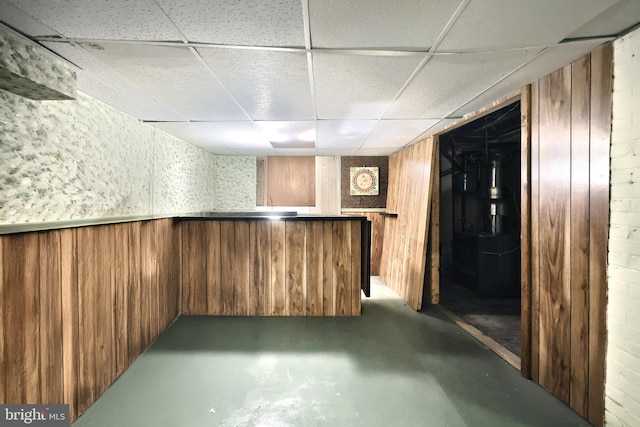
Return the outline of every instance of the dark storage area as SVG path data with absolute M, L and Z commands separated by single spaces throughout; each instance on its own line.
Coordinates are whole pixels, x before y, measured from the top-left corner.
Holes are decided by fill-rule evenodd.
M 520 101 L 511 104 L 440 136 L 440 215 L 441 265 L 440 301 L 443 306 L 503 345 L 516 355 L 520 354 L 520 207 L 520 138 L 521 128 Z

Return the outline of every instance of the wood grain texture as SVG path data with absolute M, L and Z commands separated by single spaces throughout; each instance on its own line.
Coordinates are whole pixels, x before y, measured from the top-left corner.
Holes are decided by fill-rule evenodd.
M 590 147 L 590 226 L 589 237 L 590 241 L 589 286 L 589 401 L 588 420 L 596 426 L 601 426 L 604 422 L 604 396 L 606 335 L 607 277 L 606 272 L 609 208 L 609 152 L 611 136 L 612 85 L 613 49 L 611 44 L 607 44 L 591 54 L 591 72 L 592 94 L 591 98 Z
M 430 215 L 431 219 L 428 231 L 428 242 L 429 246 L 428 251 L 429 256 L 427 258 L 429 262 L 426 276 L 429 277 L 429 304 L 438 304 L 440 292 L 440 165 L 439 142 L 434 143 L 434 152 L 433 156 L 435 160 L 433 163 L 432 177 L 431 196 L 432 202 Z
M 571 208 L 570 255 L 571 265 L 570 270 L 571 278 L 570 333 L 571 339 L 570 358 L 570 406 L 585 418 L 588 412 L 589 351 L 589 304 L 588 300 L 589 276 L 583 273 L 589 270 L 589 224 L 590 220 L 589 205 L 590 181 L 589 176 L 590 150 L 590 61 L 588 56 L 575 61 L 571 66 L 571 167 Z
M 180 264 L 179 254 L 173 244 L 175 233 L 171 220 L 145 222 L 144 227 L 138 222 L 7 235 L 0 238 L 0 290 L 2 294 L 0 338 L 6 338 L 3 332 L 9 328 L 18 332 L 11 336 L 11 347 L 2 339 L 2 402 L 19 403 L 66 403 L 70 405 L 70 416 L 73 421 L 96 400 L 163 329 L 164 325 L 177 314 Z M 174 302 L 170 304 L 168 295 L 173 295 Z M 140 290 L 146 280 L 148 289 Z M 10 289 L 3 285 L 13 283 Z M 166 270 L 156 260 L 166 266 Z
M 531 368 L 531 379 L 535 382 L 539 382 L 540 342 L 540 262 L 539 253 L 540 241 L 539 198 L 540 174 L 539 141 L 539 130 L 540 126 L 539 113 L 539 101 L 540 95 L 538 82 L 532 83 L 532 107 L 531 116 L 532 120 L 531 129 L 532 138 L 531 141 L 531 206 L 530 210 L 531 214 L 531 232 L 530 236 L 531 256 L 530 260 L 531 266 Z
M 249 221 L 235 221 L 234 228 L 233 265 L 232 273 L 233 281 L 233 315 L 247 315 L 249 306 L 249 289 L 250 267 L 251 261 L 248 256 L 249 252 Z
M 315 186 L 315 156 L 269 156 L 267 159 L 267 206 L 314 206 L 316 201 Z
M 251 264 L 249 298 L 249 315 L 256 316 L 269 316 L 271 312 L 271 253 L 270 249 L 271 237 L 271 226 L 269 222 L 262 222 L 252 221 L 250 224 L 250 231 L 249 242 L 251 246 L 251 251 L 249 257 Z
M 527 85 L 521 89 L 521 143 L 520 147 L 521 159 L 521 204 L 520 208 L 521 236 L 520 242 L 521 246 L 521 343 L 520 370 L 523 376 L 530 379 L 531 375 L 531 324 L 532 320 L 531 303 L 531 240 L 531 140 L 532 113 L 531 94 L 531 85 Z
M 351 280 L 351 230 L 348 222 L 344 221 L 337 221 L 332 224 L 333 246 L 333 290 L 334 312 L 336 316 L 343 316 L 350 315 L 351 311 L 351 294 L 349 284 Z
M 351 241 L 350 245 L 351 249 L 351 276 L 348 287 L 351 293 L 350 297 L 351 303 L 349 314 L 352 316 L 359 316 L 361 313 L 361 283 L 362 274 L 361 265 L 363 258 L 362 249 L 362 234 L 367 231 L 362 229 L 365 223 L 358 221 L 349 221 L 348 224 L 350 231 L 350 235 Z
M 413 308 L 417 310 L 421 308 L 426 267 L 427 242 L 427 232 L 430 221 L 432 172 L 434 161 L 434 138 L 430 137 L 391 156 L 389 163 L 389 182 L 387 211 L 398 214 L 397 218 L 387 217 L 385 225 L 385 243 L 383 248 L 380 272 L 382 281 L 398 294 Z
M 316 221 L 306 223 L 306 262 L 307 284 L 306 314 L 310 316 L 323 316 L 323 293 L 324 273 L 323 254 L 324 250 L 323 239 L 323 230 L 324 222 Z
M 285 283 L 286 277 L 285 250 L 286 242 L 285 227 L 285 223 L 280 221 L 271 222 L 271 234 L 272 238 L 271 243 L 271 269 L 272 309 L 271 315 L 276 316 L 284 316 L 286 312 L 286 287 Z
M 211 314 L 222 313 L 222 283 L 223 283 L 221 262 L 222 256 L 220 222 L 214 221 L 203 223 L 206 243 L 205 253 L 207 257 L 206 262 L 206 284 L 207 306 L 206 313 Z M 183 263 L 187 262 L 191 263 L 191 260 L 184 260 Z M 186 251 L 188 242 L 184 243 Z M 190 268 L 198 268 L 197 265 Z M 204 267 L 201 264 L 200 268 Z
M 77 397 L 78 405 L 77 412 L 81 415 L 97 398 L 96 392 L 97 372 L 96 367 L 95 344 L 96 303 L 93 288 L 99 284 L 98 262 L 99 252 L 97 248 L 97 227 L 82 227 L 77 230 L 77 244 L 78 250 L 77 254 L 78 272 L 78 345 L 79 349 L 78 360 L 78 393 Z
M 571 207 L 571 70 L 568 66 L 540 80 L 540 115 L 539 150 L 540 164 L 545 166 L 545 172 L 540 174 L 539 190 L 540 240 L 540 346 L 548 351 L 540 354 L 540 384 L 566 403 L 569 403 L 570 376 L 570 299 L 571 261 L 570 257 Z
M 366 217 L 371 223 L 371 234 L 370 269 L 370 275 L 375 276 L 380 275 L 380 265 L 382 256 L 382 252 L 384 240 L 385 216 L 380 212 L 352 212 L 344 209 L 341 213 L 351 215 L 361 215 Z
M 597 426 L 604 425 L 604 380 L 606 333 L 606 272 L 609 195 L 609 155 L 611 116 L 612 49 L 608 45 L 562 69 L 533 83 L 531 93 L 530 200 L 530 246 L 529 250 L 531 306 L 531 377 Z M 523 223 L 523 239 L 527 230 Z
M 362 227 L 368 224 L 363 220 L 341 220 L 249 221 L 187 221 L 182 224 L 183 244 L 193 246 L 184 250 L 183 263 L 184 313 L 199 315 L 313 316 L 360 315 L 360 289 L 362 281 L 361 261 L 362 255 Z M 220 277 L 219 288 L 216 292 L 217 297 L 204 307 L 194 304 L 193 310 L 185 304 L 191 304 L 191 295 L 212 295 L 213 278 Z M 201 252 L 200 256 L 191 255 L 195 252 Z M 189 233 L 198 233 L 197 238 Z M 198 279 L 207 276 L 207 280 Z
M 78 381 L 78 372 L 77 374 L 79 352 L 78 325 L 79 320 L 78 309 L 77 258 L 76 229 L 65 229 L 59 231 L 60 235 L 61 260 L 61 302 L 63 359 L 61 368 L 63 377 L 63 402 L 69 404 L 70 416 L 71 420 L 75 420 L 78 415 L 77 411 L 78 403 L 77 399 Z
M 334 287 L 333 266 L 334 262 L 333 237 L 333 223 L 330 221 L 322 221 L 323 234 L 322 251 L 323 275 L 322 279 L 323 295 L 323 316 L 335 316 L 334 303 Z
M 39 402 L 56 403 L 64 403 L 64 395 L 63 376 L 60 368 L 63 364 L 62 286 L 61 255 L 61 232 L 56 231 L 38 233 L 39 240 L 40 278 L 40 343 L 39 347 L 40 361 L 40 395 Z
M 234 264 L 235 227 L 233 221 L 220 221 L 220 234 L 221 256 L 220 266 L 221 272 L 221 315 L 233 315 L 235 307 L 234 304 L 234 278 L 233 274 Z M 196 308 L 195 314 L 203 313 Z M 202 286 L 199 282 L 196 286 Z

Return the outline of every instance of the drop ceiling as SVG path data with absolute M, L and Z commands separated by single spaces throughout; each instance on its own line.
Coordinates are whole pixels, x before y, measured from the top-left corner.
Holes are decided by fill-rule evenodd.
M 0 3 L 0 20 L 46 47 L 76 66 L 79 90 L 187 142 L 219 154 L 280 155 L 388 155 L 440 129 L 447 124 L 567 64 L 640 23 L 640 0 L 627 0 L 137 0 L 5 0 Z

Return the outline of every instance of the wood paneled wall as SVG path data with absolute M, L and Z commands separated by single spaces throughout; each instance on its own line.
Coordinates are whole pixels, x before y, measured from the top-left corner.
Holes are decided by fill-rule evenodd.
M 179 256 L 180 240 L 171 219 L 95 226 L 0 236 L 0 351 L 0 403 L 69 403 L 72 420 L 84 412 L 178 315 L 179 305 L 180 270 Z
M 370 266 L 370 273 L 372 276 L 376 276 L 380 274 L 380 265 L 384 238 L 385 216 L 380 212 L 350 212 L 344 209 L 341 213 L 351 215 L 361 215 L 366 217 L 371 223 L 371 243 Z
M 380 274 L 382 281 L 399 295 L 412 307 L 417 310 L 421 308 L 425 276 L 427 249 L 427 232 L 430 219 L 432 172 L 434 161 L 435 136 L 415 144 L 391 156 L 389 160 L 389 181 L 387 207 L 388 213 L 397 213 L 397 217 L 386 217 L 384 233 L 385 239 L 381 257 Z
M 362 255 L 361 236 L 363 222 L 359 220 L 277 221 L 185 221 L 181 223 L 183 240 L 183 314 L 204 315 L 310 316 L 356 316 L 361 314 L 361 259 Z
M 315 171 L 316 161 L 314 156 L 268 156 L 266 163 L 266 206 L 314 206 L 316 203 L 316 178 Z
M 530 350 L 531 358 L 522 364 L 530 369 L 530 377 L 565 402 L 595 425 L 602 425 L 604 414 L 604 380 L 606 329 L 605 325 L 607 234 L 609 195 L 609 156 L 612 84 L 612 47 L 608 45 L 570 65 L 547 76 L 532 85 L 530 110 L 531 136 L 530 147 L 523 147 L 523 151 L 530 153 L 530 171 L 531 199 L 523 201 L 523 209 L 530 205 L 530 226 L 523 222 L 524 235 L 529 234 L 531 246 L 524 248 L 523 253 L 530 253 L 530 260 L 524 259 L 523 282 L 531 285 L 523 287 L 523 296 L 529 303 L 523 303 L 524 312 L 530 312 L 530 342 L 524 342 L 523 355 Z

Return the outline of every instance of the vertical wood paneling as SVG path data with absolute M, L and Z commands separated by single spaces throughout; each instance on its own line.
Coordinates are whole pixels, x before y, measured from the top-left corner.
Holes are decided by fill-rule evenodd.
M 371 270 L 370 274 L 377 277 L 380 273 L 380 266 L 382 254 L 382 250 L 384 241 L 384 226 L 385 222 L 383 214 L 378 213 L 371 213 L 366 216 L 372 222 L 371 243 Z
M 128 230 L 129 234 L 129 273 L 127 285 L 128 289 L 128 301 L 127 305 L 128 309 L 127 323 L 128 353 L 127 361 L 128 365 L 132 363 L 139 354 L 144 350 L 142 324 L 142 296 L 141 291 L 142 275 L 141 256 L 142 222 L 134 222 L 129 224 Z
M 40 341 L 39 345 L 40 363 L 40 392 L 39 402 L 56 403 L 63 403 L 64 399 L 63 392 L 63 377 L 61 368 L 63 364 L 62 329 L 62 304 L 61 241 L 59 230 L 39 233 L 40 283 Z
M 387 211 L 398 214 L 397 218 L 387 218 L 385 226 L 385 243 L 383 249 L 380 272 L 382 280 L 416 310 L 421 307 L 426 267 L 427 239 L 427 231 L 430 220 L 432 171 L 434 160 L 434 138 L 430 137 L 391 156 L 389 162 L 389 181 Z
M 350 299 L 351 300 L 350 315 L 355 316 L 359 316 L 361 313 L 361 281 L 362 271 L 361 267 L 362 257 L 362 231 L 363 223 L 359 221 L 349 221 L 348 223 L 350 231 L 351 243 L 351 274 L 349 290 L 351 294 Z
M 285 314 L 289 316 L 301 316 L 306 314 L 306 304 L 307 284 L 306 263 L 305 259 L 306 253 L 306 223 L 297 221 L 289 221 L 285 223 L 285 263 L 286 267 L 285 282 L 285 296 L 286 300 Z
M 171 220 L 147 222 L 142 233 L 140 223 L 105 225 L 9 235 L 0 237 L 0 284 L 13 283 L 10 288 L 1 285 L 0 338 L 5 338 L 3 331 L 13 330 L 10 346 L 2 339 L 2 402 L 19 403 L 66 403 L 70 405 L 70 416 L 73 421 L 94 402 L 159 333 L 177 311 L 180 268 Z M 139 307 L 145 308 L 144 319 L 140 314 Z M 168 303 L 169 295 L 173 295 L 174 304 Z
M 521 89 L 521 144 L 520 148 L 521 156 L 521 204 L 520 208 L 521 216 L 521 237 L 520 241 L 521 247 L 521 364 L 520 369 L 523 376 L 531 379 L 531 267 L 530 258 L 532 253 L 530 248 L 531 242 L 531 220 L 530 215 L 531 179 L 530 175 L 531 151 L 531 127 L 532 123 L 531 112 L 531 85 L 527 85 Z
M 608 45 L 533 84 L 531 94 L 530 205 L 526 205 L 523 197 L 523 215 L 530 209 L 530 281 L 531 303 L 530 307 L 531 377 L 597 426 L 602 426 L 604 419 L 604 380 L 606 329 L 606 270 L 609 197 L 609 154 L 611 115 L 612 48 Z M 523 240 L 528 230 L 523 220 Z M 523 153 L 523 164 L 528 160 Z
M 306 261 L 307 283 L 306 314 L 312 316 L 323 316 L 323 295 L 324 271 L 323 254 L 324 250 L 323 239 L 323 226 L 324 222 L 316 221 L 306 223 Z
M 540 163 L 545 165 L 545 173 L 540 175 L 539 193 L 540 237 L 540 346 L 549 350 L 540 356 L 540 384 L 565 402 L 569 403 L 570 365 L 570 284 L 571 262 L 570 258 L 571 206 L 571 175 L 571 70 L 568 66 L 540 80 L 540 114 L 539 151 Z
M 271 315 L 271 250 L 270 246 L 271 240 L 271 223 L 264 221 L 252 221 L 250 224 L 250 241 L 251 249 L 250 256 L 251 264 L 249 298 L 249 315 L 266 316 Z
M 222 312 L 222 284 L 223 280 L 221 274 L 222 269 L 221 264 L 222 255 L 221 242 L 220 222 L 216 221 L 204 222 L 205 227 L 206 249 L 207 258 L 206 263 L 206 272 L 207 276 L 206 281 L 207 309 L 206 314 L 218 314 Z
M 285 292 L 286 294 L 285 279 L 286 268 L 285 261 L 285 222 L 275 221 L 270 223 L 272 227 L 271 232 L 272 239 L 271 244 L 271 274 L 272 304 L 272 310 L 271 314 L 275 316 L 285 316 L 286 304 Z
M 208 295 L 210 299 L 205 310 L 194 302 L 194 309 L 188 314 L 291 316 L 322 315 L 360 315 L 361 257 L 361 233 L 365 220 L 315 220 L 305 221 L 297 219 L 290 221 L 236 220 L 184 221 L 181 226 L 184 245 L 192 246 L 184 251 L 182 272 L 185 306 L 182 313 L 187 314 L 192 295 Z M 338 276 L 333 270 L 336 264 L 340 267 Z M 336 292 L 335 285 L 340 284 L 341 289 Z
M 221 285 L 221 314 L 226 315 L 230 315 L 234 314 L 234 291 L 233 287 L 234 279 L 233 273 L 234 263 L 235 230 L 233 221 L 220 221 L 220 233 L 221 255 L 220 267 L 222 280 Z
M 316 191 L 315 187 L 316 183 L 315 173 L 316 159 L 314 156 L 269 156 L 267 159 L 267 206 L 314 206 L 316 202 Z
M 572 408 L 581 415 L 586 417 L 588 410 L 588 366 L 589 308 L 588 299 L 589 277 L 582 272 L 589 270 L 589 170 L 590 156 L 589 152 L 590 94 L 590 63 L 588 55 L 573 63 L 571 67 L 572 86 L 571 91 L 571 202 L 570 263 L 571 285 L 570 296 L 571 300 L 570 311 L 571 342 L 570 355 L 570 403 Z
M 433 162 L 431 193 L 431 210 L 430 215 L 431 219 L 428 232 L 428 242 L 429 246 L 428 253 L 428 268 L 426 276 L 429 277 L 429 304 L 439 304 L 440 276 L 440 182 L 440 166 L 439 141 L 434 144 Z
M 540 125 L 539 114 L 539 101 L 540 95 L 538 82 L 532 83 L 531 136 L 531 232 L 530 240 L 531 250 L 531 346 L 532 350 L 531 361 L 531 377 L 533 381 L 539 382 L 540 342 L 540 261 L 539 254 L 540 242 L 539 197 L 540 175 L 539 148 L 539 129 Z
M 590 248 L 589 279 L 590 288 L 589 293 L 589 346 L 591 350 L 589 356 L 589 405 L 588 420 L 599 427 L 604 421 L 604 391 L 605 371 L 607 280 L 606 272 L 609 202 L 609 151 L 611 134 L 612 84 L 613 45 L 608 44 L 591 54 L 591 73 L 592 81 L 590 141 L 590 204 L 589 208 L 590 222 L 589 238 L 591 243 Z
M 350 315 L 351 311 L 351 294 L 349 285 L 351 280 L 351 247 L 350 224 L 346 221 L 335 221 L 332 226 L 333 234 L 333 272 L 334 312 L 336 316 L 341 316 Z
M 126 369 L 129 363 L 128 323 L 129 319 L 128 313 L 129 295 L 130 260 L 131 256 L 130 252 L 131 246 L 129 239 L 131 234 L 130 229 L 130 224 L 124 224 L 116 226 L 114 230 L 116 247 L 114 256 L 115 284 L 114 324 L 115 338 L 115 375 L 118 376 Z
M 77 229 L 77 239 L 78 287 L 78 345 L 79 349 L 78 368 L 78 414 L 83 413 L 97 397 L 96 392 L 97 373 L 96 368 L 95 340 L 96 306 L 94 287 L 99 284 L 98 266 L 99 251 L 97 245 L 98 227 L 83 227 Z
M 323 289 L 323 316 L 335 316 L 334 306 L 334 288 L 333 265 L 334 261 L 333 240 L 333 223 L 330 221 L 322 221 L 323 235 L 322 249 L 323 269 L 322 285 Z
M 250 235 L 249 230 L 249 222 L 245 221 L 236 221 L 234 225 L 233 270 L 232 276 L 233 278 L 233 296 L 234 306 L 233 315 L 247 315 L 249 306 L 249 282 L 250 260 L 248 256 L 249 250 Z
M 141 305 L 141 315 L 142 345 L 144 349 L 150 344 L 153 339 L 154 321 L 154 310 L 157 293 L 157 270 L 155 230 L 154 221 L 143 221 L 141 224 Z
M 61 254 L 61 284 L 62 336 L 63 358 L 62 366 L 63 374 L 63 391 L 64 395 L 63 402 L 70 405 L 70 417 L 72 421 L 77 418 L 78 359 L 79 355 L 78 326 L 78 289 L 77 280 L 76 233 L 75 229 L 60 230 Z
M 4 328 L 11 345 L 5 345 L 4 367 L 5 371 L 5 403 L 38 403 L 40 399 L 40 391 L 38 385 L 40 378 L 40 358 L 37 350 L 40 344 L 39 285 L 39 271 L 37 267 L 39 260 L 39 241 L 37 232 L 4 237 L 3 251 L 4 301 Z

